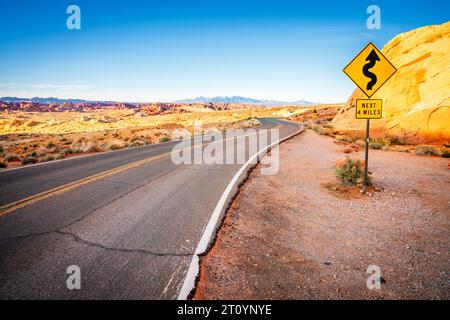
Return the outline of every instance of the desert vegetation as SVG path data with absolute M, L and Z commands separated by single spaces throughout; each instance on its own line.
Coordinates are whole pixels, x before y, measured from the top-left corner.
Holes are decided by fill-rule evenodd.
M 193 132 L 195 123 L 201 121 L 203 130 L 214 128 L 222 131 L 227 129 L 252 127 L 260 123 L 255 118 L 262 117 L 281 117 L 303 112 L 304 108 L 294 107 L 283 107 L 269 108 L 257 107 L 228 110 L 216 110 L 212 108 L 200 108 L 200 106 L 189 106 L 191 111 L 176 112 L 172 113 L 168 112 L 153 114 L 144 108 L 137 112 L 133 109 L 121 108 L 107 108 L 93 109 L 88 112 L 71 111 L 61 112 L 31 112 L 20 110 L 5 110 L 0 113 L 0 168 L 7 168 L 30 164 L 57 160 L 84 154 L 138 147 L 156 143 L 170 142 L 172 132 L 176 129 L 186 129 Z
M 370 135 L 370 142 L 369 146 L 371 149 L 412 153 L 419 155 L 430 156 L 437 156 L 446 158 L 450 158 L 450 143 L 440 143 L 438 142 L 444 140 L 435 136 L 421 134 L 413 131 L 401 130 L 397 133 L 393 133 L 382 129 L 372 129 Z M 339 110 L 339 105 L 333 106 L 324 105 L 320 107 L 312 108 L 306 111 L 302 114 L 290 118 L 294 121 L 301 122 L 305 124 L 307 128 L 316 132 L 321 135 L 332 137 L 339 144 L 346 145 L 350 148 L 347 153 L 351 153 L 351 148 L 365 147 L 365 132 L 361 130 L 343 131 L 336 130 L 333 125 L 332 120 Z
M 341 184 L 345 186 L 362 186 L 364 182 L 364 166 L 362 161 L 349 158 L 346 158 L 346 160 L 336 165 L 335 172 L 336 177 Z M 370 176 L 368 176 L 368 184 L 371 185 L 372 183 Z

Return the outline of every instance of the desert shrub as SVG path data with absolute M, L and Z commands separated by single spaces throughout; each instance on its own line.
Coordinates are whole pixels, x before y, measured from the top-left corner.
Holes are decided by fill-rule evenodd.
M 3 154 L 4 153 L 4 149 L 3 146 L 0 145 L 0 154 Z
M 334 133 L 333 128 L 329 126 L 325 125 L 309 125 L 308 127 L 319 134 L 322 135 L 333 137 L 335 136 Z
M 145 143 L 139 140 L 135 141 L 129 145 L 130 148 L 139 147 L 145 145 Z
M 73 153 L 73 150 L 70 148 L 64 148 L 64 149 L 60 151 L 60 155 L 63 157 L 67 156 L 68 155 Z
M 108 149 L 111 150 L 118 150 L 123 148 L 119 145 L 115 143 L 111 143 L 108 145 Z
M 440 155 L 438 150 L 435 147 L 431 146 L 419 146 L 415 148 L 415 153 L 418 155 L 429 155 L 438 156 Z
M 318 125 L 311 125 L 310 128 L 314 131 L 319 134 L 322 134 L 322 127 Z
M 6 168 L 6 164 L 2 161 L 0 161 L 0 168 Z
M 87 149 L 87 152 L 100 152 L 102 151 L 98 145 L 95 144 L 91 146 Z
M 379 150 L 383 148 L 383 145 L 382 144 L 378 142 L 373 142 L 375 143 L 371 143 L 369 146 L 370 148 L 375 150 Z
M 444 158 L 450 158 L 450 150 L 448 149 L 443 148 L 442 150 L 441 148 L 441 156 Z
M 27 154 L 22 160 L 21 162 L 24 166 L 25 165 L 33 163 L 37 163 L 38 161 L 36 157 L 31 154 Z
M 398 145 L 402 146 L 409 145 L 416 145 L 420 143 L 420 137 L 418 136 L 418 132 L 409 132 L 405 130 L 401 130 L 401 134 L 393 135 L 388 135 L 388 139 L 389 139 L 391 145 Z
M 52 161 L 55 160 L 55 157 L 51 155 L 47 155 L 44 159 L 44 162 Z
M 389 139 L 391 145 L 398 145 L 402 146 L 406 144 L 405 143 L 401 137 L 399 136 L 391 136 Z
M 362 164 L 360 160 L 353 160 L 349 158 L 341 165 L 336 167 L 335 174 L 337 178 L 341 184 L 349 186 L 362 185 L 364 182 L 364 170 Z M 370 186 L 371 182 L 370 176 L 368 180 Z
M 12 162 L 21 161 L 21 159 L 19 155 L 13 154 L 9 154 L 5 156 L 4 161 L 7 162 Z
M 351 137 L 343 135 L 337 135 L 335 138 L 340 141 L 351 143 L 353 143 L 359 140 L 360 140 L 360 138 L 355 136 L 356 137 Z
M 170 137 L 166 136 L 164 136 L 160 138 L 159 137 L 159 141 L 160 143 L 167 142 L 171 140 Z
M 386 137 L 376 137 L 378 138 L 370 139 L 370 145 L 373 144 L 381 145 L 381 150 L 383 147 L 387 147 L 391 145 L 391 143 L 390 138 Z
M 442 145 L 445 146 L 443 147 L 450 148 L 450 143 L 446 143 Z
M 51 141 L 49 141 L 46 146 L 47 149 L 51 149 L 51 148 L 55 147 L 55 143 Z

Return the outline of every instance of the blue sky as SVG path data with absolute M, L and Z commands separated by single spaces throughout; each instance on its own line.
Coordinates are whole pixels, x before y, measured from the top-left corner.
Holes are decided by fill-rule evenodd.
M 217 0 L 150 0 L 144 1 L 48 0 L 0 0 L 0 96 L 13 95 L 27 98 L 31 96 L 130 101 L 166 101 L 199 96 L 233 95 L 287 101 L 302 99 L 319 102 L 334 102 L 345 101 L 354 89 L 352 82 L 343 74 L 342 69 L 369 40 L 381 47 L 399 33 L 426 25 L 443 23 L 449 20 L 450 2 L 442 0 L 412 1 L 353 1 Z M 371 3 L 381 7 L 382 30 L 368 30 L 366 26 L 366 9 Z M 68 30 L 66 26 L 66 9 L 73 3 L 81 8 L 81 30 Z

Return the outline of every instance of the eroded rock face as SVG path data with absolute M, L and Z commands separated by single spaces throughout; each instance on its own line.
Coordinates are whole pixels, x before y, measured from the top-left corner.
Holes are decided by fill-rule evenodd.
M 440 25 L 423 27 L 397 36 L 386 45 L 382 51 L 398 70 L 396 74 L 374 95 L 372 99 L 383 99 L 383 119 L 371 121 L 371 126 L 391 133 L 399 133 L 412 132 L 433 139 L 448 139 L 450 135 L 450 22 Z M 335 129 L 340 131 L 355 130 L 363 130 L 365 126 L 365 121 L 355 119 L 355 110 L 356 100 L 366 98 L 359 88 L 357 89 L 332 122 Z

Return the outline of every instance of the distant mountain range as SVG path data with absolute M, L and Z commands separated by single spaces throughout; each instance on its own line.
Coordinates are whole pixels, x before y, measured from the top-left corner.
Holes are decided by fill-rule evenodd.
M 285 102 L 273 100 L 262 100 L 249 98 L 238 96 L 226 97 L 228 96 L 205 97 L 201 96 L 196 98 L 174 101 L 174 103 L 184 103 L 188 104 L 197 103 L 217 103 L 240 104 L 249 104 L 271 106 L 282 106 L 286 105 L 299 106 L 307 106 L 317 104 L 312 102 L 301 100 L 290 102 Z M 82 103 L 91 104 L 95 103 L 100 104 L 113 104 L 118 102 L 110 101 L 94 101 L 79 99 L 62 99 L 51 97 L 45 98 L 37 97 L 29 98 L 7 97 L 0 97 L 0 101 L 8 103 L 29 102 L 33 102 L 43 104 L 54 104 L 52 103 L 61 104 L 68 103 L 77 104 Z
M 177 103 L 224 103 L 247 104 L 253 104 L 271 106 L 296 105 L 313 105 L 317 103 L 301 100 L 290 102 L 285 102 L 273 100 L 262 100 L 249 98 L 238 96 L 226 97 L 228 96 L 204 97 L 202 96 L 200 97 L 175 101 Z

